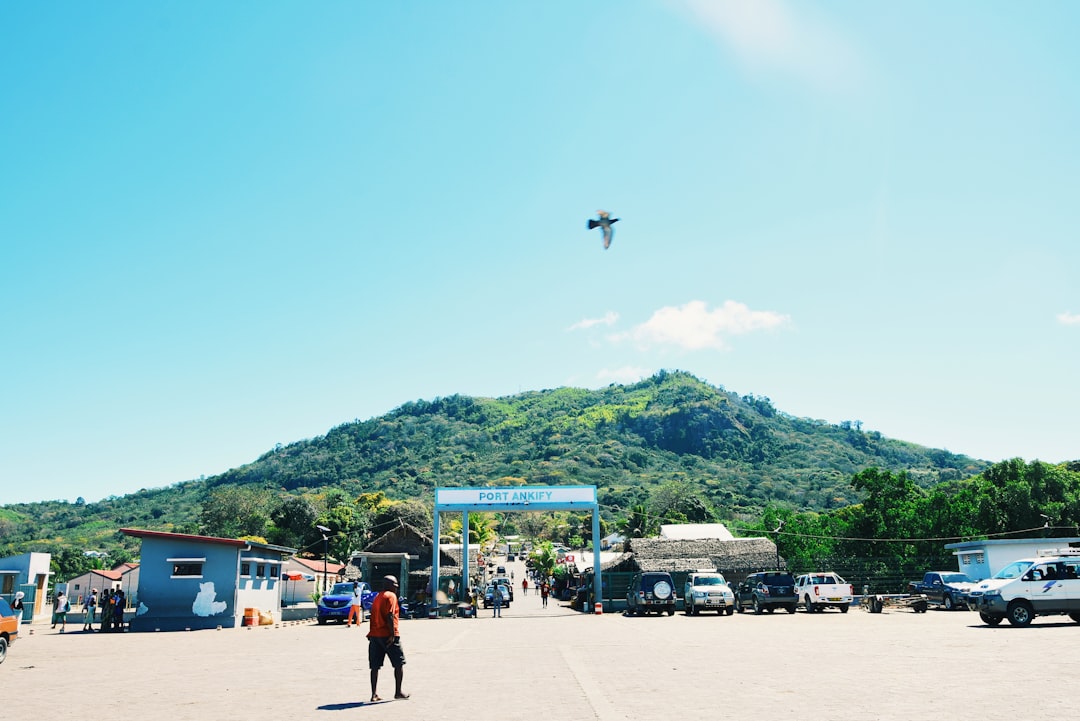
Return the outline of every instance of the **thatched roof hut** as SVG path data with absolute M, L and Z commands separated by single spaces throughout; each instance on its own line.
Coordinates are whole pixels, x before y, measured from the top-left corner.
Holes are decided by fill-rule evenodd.
M 363 565 L 368 564 L 369 575 L 377 576 L 383 572 L 397 572 L 389 567 L 397 563 L 409 577 L 408 591 L 426 587 L 431 575 L 432 555 L 432 538 L 407 523 L 402 523 L 368 543 L 362 551 L 353 554 L 343 573 L 346 580 L 358 580 L 362 578 Z M 462 558 L 462 548 L 458 547 L 440 547 L 440 576 L 461 574 Z M 372 570 L 376 564 L 383 568 L 373 575 Z M 407 563 L 401 566 L 401 556 L 407 557 Z
M 655 571 L 684 572 L 713 567 L 726 575 L 729 581 L 739 581 L 749 573 L 777 567 L 777 550 L 775 544 L 768 538 L 740 538 L 731 540 L 709 539 L 687 540 L 659 538 L 637 538 L 626 541 L 626 553 L 603 567 L 603 571 L 620 572 Z

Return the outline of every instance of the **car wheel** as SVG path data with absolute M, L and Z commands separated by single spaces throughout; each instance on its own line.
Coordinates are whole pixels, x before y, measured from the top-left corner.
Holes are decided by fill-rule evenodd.
M 950 594 L 946 593 L 943 598 L 943 606 L 946 611 L 950 611 L 955 610 L 955 604 Z
M 1080 612 L 1074 612 L 1069 614 L 1069 618 L 1075 622 L 1080 624 Z
M 317 620 L 319 625 L 325 625 L 327 622 L 327 618 L 322 616 L 319 616 Z
M 670 616 L 674 616 L 676 611 L 675 607 L 671 606 L 668 610 L 668 615 Z
M 742 613 L 744 612 L 744 609 L 741 603 L 742 602 L 736 601 L 734 605 L 734 610 L 741 614 Z
M 980 611 L 980 617 L 984 623 L 990 626 L 997 626 L 1003 621 L 1003 617 L 999 616 L 991 615 Z
M 2 663 L 6 657 L 7 653 L 8 645 L 8 640 L 4 637 L 0 636 L 0 663 Z
M 761 615 L 763 611 L 762 607 L 760 603 L 756 597 L 753 601 L 753 610 L 756 615 Z
M 786 609 L 790 615 L 796 613 L 797 608 L 797 604 L 794 603 L 792 604 L 787 605 Z
M 1030 625 L 1034 616 L 1033 609 L 1027 601 L 1020 600 L 1010 603 L 1007 612 L 1007 617 L 1011 625 L 1022 627 Z
M 815 604 L 812 603 L 808 594 L 804 598 L 805 609 L 807 613 L 812 613 L 816 611 Z
M 842 614 L 843 613 L 847 613 L 849 609 L 849 605 L 841 605 L 839 608 Z

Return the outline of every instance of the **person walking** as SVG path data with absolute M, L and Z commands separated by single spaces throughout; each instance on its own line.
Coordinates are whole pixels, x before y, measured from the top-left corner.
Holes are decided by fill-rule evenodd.
M 95 614 L 97 603 L 97 589 L 92 589 L 84 600 L 84 618 L 83 631 L 92 631 L 92 625 L 95 621 Z
M 548 604 L 549 588 L 548 584 L 546 582 L 542 582 L 540 586 L 540 593 L 542 601 L 542 607 L 546 608 Z
M 358 583 L 354 581 L 353 586 L 353 595 L 350 601 L 350 606 L 347 627 L 352 625 L 355 617 L 357 628 L 363 621 L 363 613 L 361 595 Z
M 493 597 L 492 601 L 493 607 L 493 617 L 497 617 L 501 618 L 501 612 L 503 596 L 502 584 L 497 583 L 493 585 Z
M 388 656 L 394 669 L 395 685 L 395 699 L 401 700 L 408 699 L 410 695 L 403 692 L 402 687 L 405 659 L 400 640 L 399 627 L 398 581 L 396 577 L 388 575 L 383 578 L 383 591 L 377 595 L 371 606 L 368 638 L 369 642 L 368 655 L 369 659 L 371 694 L 370 702 L 374 703 L 382 700 L 377 693 L 377 681 L 384 659 Z
M 525 596 L 527 595 L 528 587 L 528 580 L 527 578 L 523 578 L 522 583 L 522 595 Z

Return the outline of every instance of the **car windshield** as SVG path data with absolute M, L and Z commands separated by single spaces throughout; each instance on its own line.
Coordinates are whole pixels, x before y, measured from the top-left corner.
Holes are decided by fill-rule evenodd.
M 328 595 L 351 595 L 353 592 L 353 583 L 335 583 Z
M 723 576 L 699 576 L 694 579 L 694 585 L 701 586 L 706 586 L 723 585 L 725 582 Z
M 992 577 L 996 579 L 1013 579 L 1021 576 L 1033 565 L 1033 561 L 1017 561 L 1005 567 Z
M 942 581 L 945 583 L 971 583 L 970 579 L 965 575 L 960 573 L 952 573 L 948 574 L 942 574 Z
M 773 573 L 771 574 L 765 574 L 762 579 L 762 582 L 768 585 L 794 585 L 794 579 L 788 574 Z
M 811 582 L 815 584 L 836 584 L 841 582 L 836 577 L 828 575 L 817 575 L 811 577 Z

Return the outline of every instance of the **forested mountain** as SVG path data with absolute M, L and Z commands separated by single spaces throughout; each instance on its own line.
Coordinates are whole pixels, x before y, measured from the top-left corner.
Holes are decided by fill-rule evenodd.
M 790 416 L 776 410 L 767 398 L 740 395 L 710 386 L 688 374 L 663 372 L 631 386 L 615 385 L 596 391 L 569 388 L 525 393 L 498 399 L 459 396 L 408 403 L 380 418 L 343 424 L 321 437 L 272 450 L 254 462 L 208 480 L 209 485 L 257 483 L 294 492 L 333 484 L 353 494 L 381 489 L 391 497 L 431 497 L 436 486 L 500 484 L 586 484 L 598 486 L 602 503 L 626 508 L 645 499 L 651 487 L 673 480 L 692 480 L 722 515 L 759 509 L 769 501 L 810 509 L 826 509 L 850 504 L 858 498 L 848 482 L 852 474 L 866 467 L 908 471 L 921 486 L 967 477 L 989 466 L 986 462 L 861 431 L 858 422 L 835 425 Z
M 131 526 L 189 532 L 252 533 L 282 531 L 275 541 L 303 545 L 307 538 L 283 533 L 289 524 L 301 526 L 319 513 L 348 513 L 336 526 L 358 525 L 350 506 L 361 494 L 369 494 L 368 531 L 388 501 L 410 499 L 431 503 L 436 485 L 596 484 L 607 521 L 618 521 L 655 500 L 658 489 L 683 489 L 682 497 L 666 500 L 665 510 L 673 519 L 758 521 L 766 505 L 792 512 L 837 509 L 859 501 L 863 494 L 850 480 L 866 467 L 905 473 L 918 488 L 966 478 L 987 468 L 989 463 L 861 431 L 859 422 L 833 424 L 790 416 L 774 408 L 767 398 L 744 396 L 711 386 L 683 372 L 663 372 L 639 383 L 592 390 L 569 388 L 530 392 L 494 399 L 459 396 L 407 403 L 382 417 L 340 425 L 321 437 L 277 447 L 251 463 L 202 481 L 190 481 L 93 503 L 48 502 L 0 507 L 0 556 L 30 550 L 109 550 L 114 560 L 136 550 L 116 529 Z M 261 503 L 229 490 L 245 489 L 271 500 Z M 204 506 L 210 497 L 216 498 L 213 510 Z

